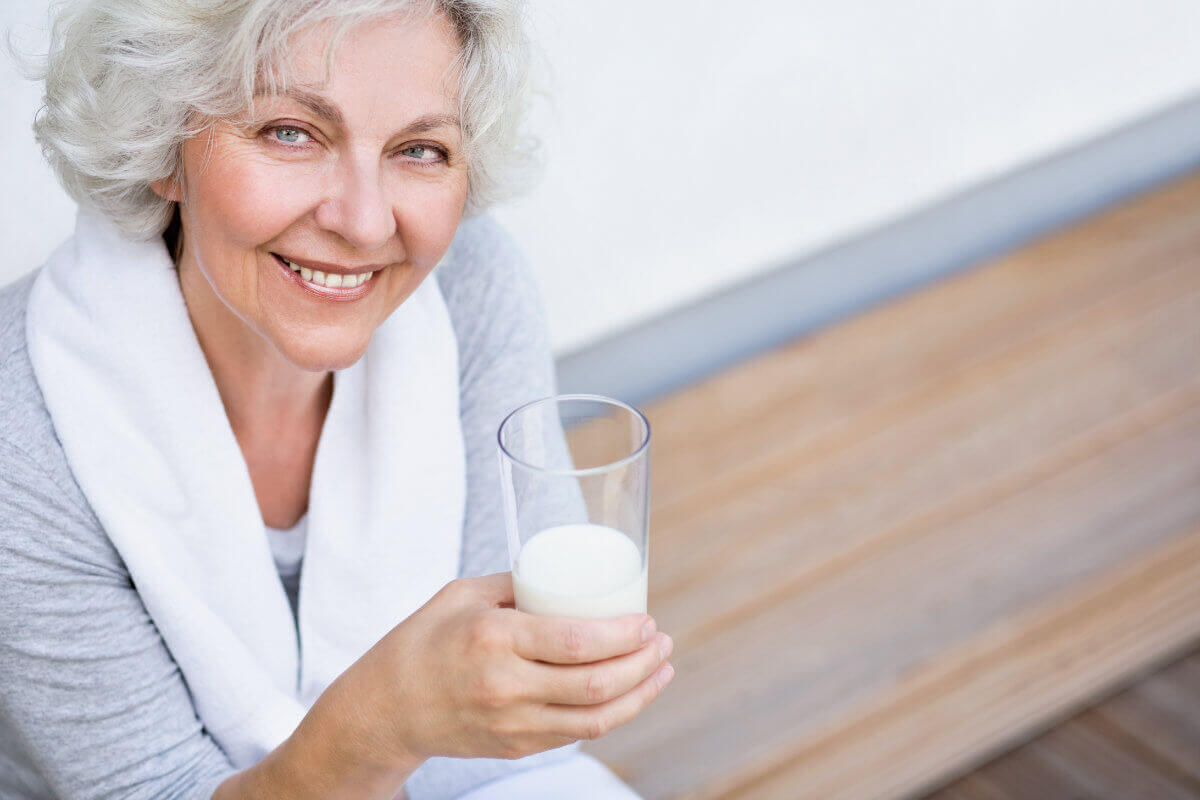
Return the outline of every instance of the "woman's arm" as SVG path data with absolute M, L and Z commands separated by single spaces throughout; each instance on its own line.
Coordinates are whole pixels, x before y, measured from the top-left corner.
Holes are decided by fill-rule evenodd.
M 348 797 L 389 799 L 411 773 L 415 777 L 408 788 L 415 798 L 460 796 L 461 790 L 416 779 L 413 767 L 437 753 L 457 756 L 441 759 L 451 765 L 490 760 L 518 760 L 579 739 L 599 737 L 638 714 L 661 690 L 665 639 L 654 635 L 653 621 L 639 613 L 609 620 L 572 620 L 515 613 L 510 573 L 453 580 L 361 656 L 326 689 L 288 742 L 230 785 L 224 797 Z M 559 773 L 563 791 L 572 794 L 577 769 Z M 578 767 L 587 766 L 585 757 L 577 755 Z
M 354 729 L 353 703 L 336 680 L 312 707 L 292 736 L 253 767 L 238 773 L 198 720 L 184 681 L 116 553 L 91 514 L 75 506 L 41 466 L 13 444 L 0 439 L 0 743 L 20 742 L 22 755 L 55 795 L 65 800 L 115 798 L 307 798 L 347 797 L 388 800 L 401 795 L 404 782 L 421 760 L 391 752 L 386 763 L 369 763 L 356 745 L 369 734 Z
M 15 444 L 0 438 L 0 746 L 17 748 L 5 755 L 24 762 L 43 779 L 55 796 L 66 800 L 120 798 L 193 798 L 214 788 L 235 770 L 197 718 L 186 685 L 117 554 L 93 514 L 75 504 L 42 466 Z
M 293 734 L 253 768 L 237 771 L 199 721 L 183 678 L 115 551 L 92 514 L 73 504 L 44 468 L 17 446 L 0 439 L 0 746 L 19 740 L 23 756 L 57 797 L 65 800 L 237 798 L 395 798 L 420 760 L 391 751 L 388 763 L 370 763 L 357 745 L 369 735 L 352 727 L 360 717 L 336 680 L 314 704 Z
M 424 759 L 401 753 L 390 754 L 386 762 L 370 763 L 362 758 L 363 747 L 358 744 L 371 732 L 353 730 L 354 721 L 362 718 L 353 711 L 356 698 L 347 695 L 339 681 L 335 681 L 318 699 L 292 735 L 256 765 L 233 775 L 222 783 L 212 796 L 212 800 L 240 800 L 252 798 L 288 798 L 292 800 L 322 800 L 333 797 L 351 797 L 357 800 L 408 800 L 402 785 Z

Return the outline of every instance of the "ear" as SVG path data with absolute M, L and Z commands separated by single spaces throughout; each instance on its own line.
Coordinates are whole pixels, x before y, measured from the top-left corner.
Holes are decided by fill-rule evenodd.
M 154 193 L 164 200 L 178 202 L 182 199 L 178 180 L 173 175 L 172 177 L 154 181 L 150 183 L 150 187 Z

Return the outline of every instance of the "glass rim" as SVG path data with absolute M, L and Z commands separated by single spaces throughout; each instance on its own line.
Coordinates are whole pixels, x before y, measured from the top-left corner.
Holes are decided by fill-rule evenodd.
M 511 461 L 527 469 L 545 474 L 578 476 L 602 473 L 624 465 L 638 458 L 646 448 L 650 440 L 651 432 L 649 421 L 641 411 L 629 404 L 615 398 L 596 394 L 581 393 L 551 395 L 528 402 L 511 411 L 502 421 L 497 430 L 496 439 L 500 452 Z M 550 469 L 531 464 L 512 454 L 503 444 L 502 433 L 505 426 L 514 416 L 530 407 L 550 401 L 577 400 L 581 399 L 600 402 L 621 407 L 633 413 L 642 423 L 644 427 L 643 439 L 634 451 L 625 457 L 601 466 L 581 469 L 561 470 Z

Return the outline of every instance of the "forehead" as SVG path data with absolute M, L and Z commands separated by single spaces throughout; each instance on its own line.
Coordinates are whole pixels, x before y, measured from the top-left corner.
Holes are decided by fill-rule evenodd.
M 460 45 L 453 28 L 441 13 L 411 16 L 386 16 L 348 24 L 328 21 L 300 31 L 288 39 L 287 46 L 271 61 L 276 81 L 259 83 L 258 100 L 301 96 L 325 101 L 351 119 L 364 116 L 393 118 L 433 112 L 452 113 L 458 106 Z

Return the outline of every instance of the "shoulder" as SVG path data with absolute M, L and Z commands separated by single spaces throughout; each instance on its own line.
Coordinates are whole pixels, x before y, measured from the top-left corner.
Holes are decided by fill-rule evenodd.
M 37 274 L 36 270 L 0 288 L 0 527 L 35 529 L 50 525 L 64 534 L 71 532 L 86 540 L 90 550 L 103 538 L 99 523 L 74 478 L 48 412 L 29 357 L 25 333 L 25 314 L 30 291 Z
M 451 274 L 460 272 L 470 265 L 500 267 L 511 267 L 514 263 L 524 261 L 521 252 L 510 234 L 492 214 L 484 213 L 461 221 L 451 246 L 447 260 L 442 269 Z
M 484 303 L 487 311 L 497 312 L 499 306 L 531 301 L 540 302 L 537 284 L 529 264 L 520 248 L 505 228 L 490 214 L 485 213 L 462 221 L 444 260 L 434 273 L 453 315 L 457 308 Z
M 0 442 L 6 443 L 10 448 L 27 453 L 31 459 L 48 469 L 63 456 L 32 367 L 27 347 L 25 320 L 29 295 L 39 270 L 35 270 L 0 289 Z
M 0 288 L 0 370 L 4 369 L 6 364 L 17 350 L 24 349 L 25 339 L 24 328 L 25 312 L 30 292 L 40 268 L 28 273 Z

